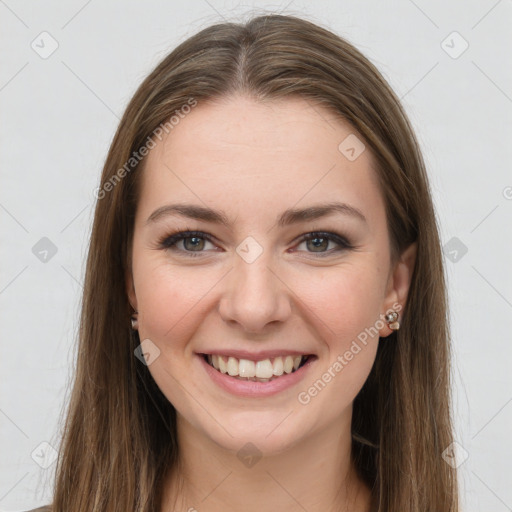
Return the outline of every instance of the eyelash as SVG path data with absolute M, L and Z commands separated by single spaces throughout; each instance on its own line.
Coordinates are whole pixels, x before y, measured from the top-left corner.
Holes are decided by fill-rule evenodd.
M 160 249 L 177 251 L 185 253 L 189 257 L 198 257 L 206 251 L 184 251 L 176 249 L 175 245 L 182 240 L 195 237 L 204 239 L 214 244 L 214 240 L 212 236 L 200 231 L 186 230 L 172 233 L 161 238 L 158 243 Z M 315 231 L 305 234 L 300 238 L 299 243 L 317 238 L 325 239 L 337 243 L 340 247 L 328 251 L 315 253 L 307 250 L 310 254 L 316 254 L 322 257 L 329 256 L 336 252 L 353 249 L 354 247 L 345 237 L 331 232 L 325 232 Z

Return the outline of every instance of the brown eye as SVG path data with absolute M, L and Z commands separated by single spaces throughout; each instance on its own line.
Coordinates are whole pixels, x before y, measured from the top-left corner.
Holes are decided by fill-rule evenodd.
M 324 238 L 316 237 L 305 241 L 307 242 L 306 243 L 307 247 L 312 249 L 312 252 L 322 252 L 327 249 L 330 240 L 326 238 Z

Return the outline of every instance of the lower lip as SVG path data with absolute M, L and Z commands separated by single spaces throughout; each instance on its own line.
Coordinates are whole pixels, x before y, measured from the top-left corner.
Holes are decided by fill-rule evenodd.
M 304 365 L 292 373 L 283 375 L 276 379 L 268 382 L 247 381 L 232 377 L 217 370 L 207 363 L 202 355 L 198 353 L 198 357 L 206 372 L 215 383 L 225 390 L 232 394 L 244 397 L 268 397 L 290 388 L 302 380 L 308 372 L 311 366 L 317 358 L 311 355 Z

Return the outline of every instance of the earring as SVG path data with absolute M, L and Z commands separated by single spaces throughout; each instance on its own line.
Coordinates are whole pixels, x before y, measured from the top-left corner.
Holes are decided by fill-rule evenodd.
M 385 319 L 388 324 L 389 328 L 395 331 L 399 329 L 400 325 L 398 321 L 398 314 L 396 311 L 392 311 L 392 312 L 385 315 Z
M 137 318 L 138 313 L 136 310 L 133 315 L 132 313 L 131 320 L 131 326 L 133 330 L 137 330 L 138 328 L 138 316 Z

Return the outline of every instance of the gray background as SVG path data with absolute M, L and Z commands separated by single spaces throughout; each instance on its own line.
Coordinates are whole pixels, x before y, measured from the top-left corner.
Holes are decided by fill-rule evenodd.
M 511 1 L 336 1 L 238 2 L 215 0 L 126 2 L 89 0 L 31 2 L 0 0 L 0 136 L 1 166 L 0 211 L 1 238 L 0 253 L 1 377 L 0 400 L 0 511 L 26 510 L 49 501 L 53 449 L 42 442 L 58 447 L 58 421 L 67 397 L 82 285 L 86 243 L 102 164 L 122 111 L 141 80 L 171 48 L 200 29 L 223 18 L 243 20 L 249 12 L 284 12 L 308 17 L 347 38 L 376 64 L 401 98 L 419 137 L 427 162 L 440 222 L 448 275 L 454 351 L 454 400 L 458 447 L 450 463 L 459 464 L 464 511 L 512 511 L 511 463 L 512 389 L 510 320 L 512 316 L 512 245 L 510 233 L 512 210 L 511 136 L 512 132 Z

